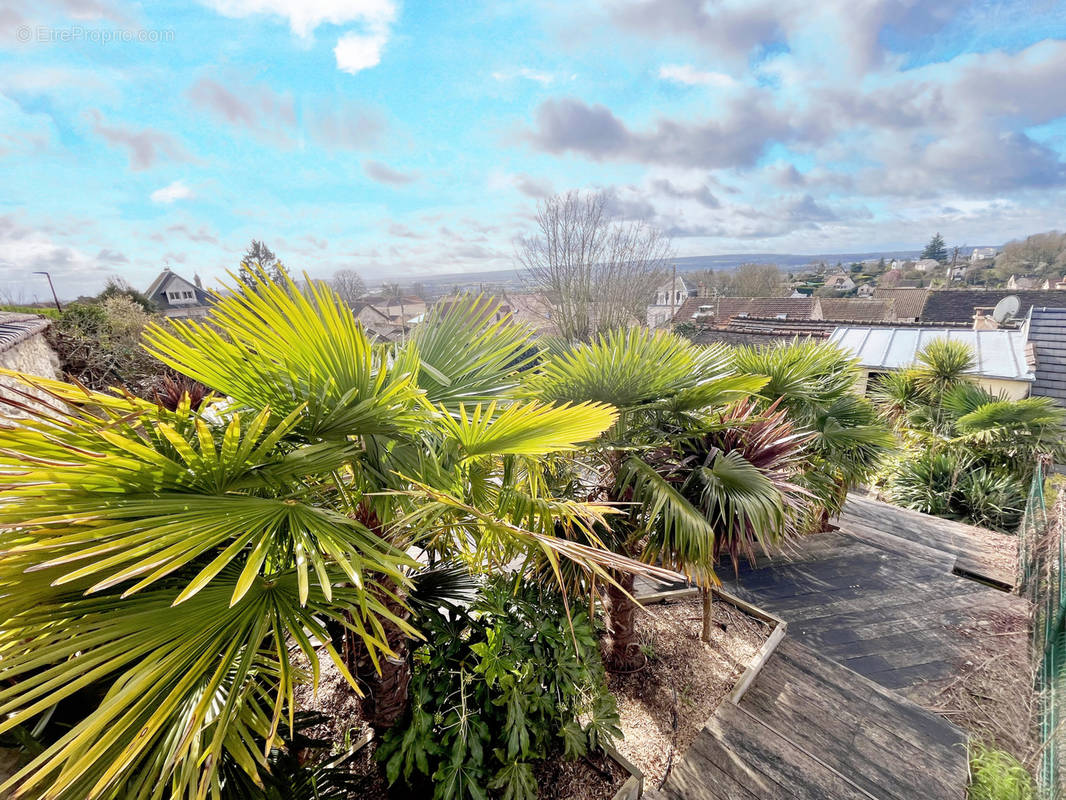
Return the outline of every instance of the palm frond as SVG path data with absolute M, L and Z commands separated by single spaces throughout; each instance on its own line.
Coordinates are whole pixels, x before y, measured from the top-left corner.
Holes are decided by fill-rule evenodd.
M 111 795 L 142 767 L 153 770 L 153 781 L 141 781 L 136 797 L 153 797 L 160 782 L 177 780 L 188 794 L 203 793 L 214 779 L 223 748 L 239 763 L 255 766 L 263 757 L 243 745 L 234 724 L 252 724 L 255 731 L 268 739 L 285 709 L 292 713 L 292 665 L 288 648 L 293 642 L 311 662 L 317 682 L 318 656 L 308 637 L 317 637 L 343 674 L 348 674 L 338 653 L 332 649 L 322 618 L 355 629 L 371 647 L 388 652 L 378 619 L 384 616 L 409 629 L 372 596 L 354 588 L 335 587 L 329 603 L 316 580 L 306 606 L 300 605 L 298 580 L 294 570 L 257 580 L 238 603 L 228 604 L 240 575 L 231 570 L 188 602 L 174 607 L 174 589 L 160 589 L 144 593 L 133 606 L 111 597 L 80 597 L 73 593 L 31 606 L 5 620 L 0 636 L 0 679 L 7 688 L 0 690 L 0 732 L 33 718 L 36 714 L 95 681 L 109 682 L 108 694 L 98 708 L 3 785 L 0 790 L 39 794 L 46 798 L 89 798 Z M 277 688 L 261 698 L 259 713 L 250 718 L 257 704 L 247 688 L 263 657 L 277 664 Z
M 517 385 L 519 372 L 527 367 L 538 354 L 531 341 L 532 330 L 502 312 L 495 301 L 483 296 L 465 295 L 431 310 L 425 320 L 415 328 L 409 340 L 397 349 L 395 370 L 411 374 L 430 402 L 453 409 L 459 402 L 476 403 L 491 400 Z
M 270 409 L 282 418 L 304 407 L 296 423 L 299 430 L 310 437 L 336 438 L 360 434 L 393 433 L 416 424 L 421 417 L 417 388 L 410 378 L 390 375 L 385 359 L 374 347 L 348 306 L 329 287 L 306 278 L 303 292 L 286 275 L 286 284 L 275 283 L 260 272 L 251 287 L 239 282 L 233 294 L 217 298 L 210 324 L 187 320 L 168 321 L 168 325 L 152 324 L 145 331 L 146 349 L 164 364 L 253 409 Z
M 612 425 L 617 417 L 617 412 L 609 406 L 599 403 L 566 404 L 554 406 L 533 402 L 510 405 L 497 412 L 497 403 L 493 402 L 484 408 L 480 404 L 469 411 L 463 403 L 459 405 L 457 417 L 441 414 L 439 422 L 449 436 L 459 443 L 464 455 L 470 457 L 488 454 L 540 455 L 555 451 L 574 450 L 580 443 L 592 440 Z
M 704 585 L 716 585 L 718 580 L 714 572 L 715 529 L 711 522 L 673 485 L 654 468 L 638 457 L 630 457 L 624 462 L 621 474 L 621 494 L 630 493 L 633 503 L 637 504 L 636 514 L 643 522 L 643 527 L 638 529 L 637 535 L 649 537 L 643 556 L 650 561 L 659 560 Z

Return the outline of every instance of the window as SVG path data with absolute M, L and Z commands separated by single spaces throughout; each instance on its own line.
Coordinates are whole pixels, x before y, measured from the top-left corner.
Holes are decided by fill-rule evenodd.
M 193 297 L 193 293 L 190 291 L 185 291 L 182 293 L 182 297 L 186 299 L 190 299 Z

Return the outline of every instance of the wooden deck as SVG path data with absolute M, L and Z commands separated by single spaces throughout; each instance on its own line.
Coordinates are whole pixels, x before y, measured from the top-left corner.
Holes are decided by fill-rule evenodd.
M 956 573 L 960 571 L 995 579 L 986 556 L 966 527 L 862 498 L 850 499 L 837 531 L 806 538 L 794 551 L 742 567 L 739 578 L 725 581 L 725 589 L 788 621 L 788 634 L 737 706 L 724 702 L 673 771 L 660 796 L 674 800 L 726 800 L 753 798 L 900 800 L 915 798 L 962 800 L 967 777 L 965 733 L 922 707 L 934 689 L 958 674 L 960 665 L 978 656 L 974 637 L 966 634 L 999 614 L 1025 614 L 1024 600 Z

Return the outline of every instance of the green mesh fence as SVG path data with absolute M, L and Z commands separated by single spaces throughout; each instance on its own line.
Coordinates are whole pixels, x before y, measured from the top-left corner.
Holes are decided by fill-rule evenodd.
M 1066 756 L 1066 678 L 1066 583 L 1063 567 L 1066 552 L 1065 531 L 1061 524 L 1050 527 L 1045 490 L 1045 466 L 1038 463 L 1031 487 L 1021 529 L 1019 542 L 1021 590 L 1034 605 L 1032 637 L 1033 654 L 1036 664 L 1036 685 L 1040 726 L 1041 751 L 1037 777 L 1047 798 L 1066 797 L 1064 782 L 1063 760 Z

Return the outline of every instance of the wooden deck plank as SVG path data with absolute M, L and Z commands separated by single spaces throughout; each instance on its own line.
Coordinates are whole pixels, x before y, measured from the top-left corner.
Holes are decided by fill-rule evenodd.
M 799 540 L 788 554 L 767 554 L 721 575 L 726 590 L 788 621 L 788 633 L 737 706 L 723 703 L 677 766 L 664 792 L 670 800 L 709 800 L 775 798 L 870 800 L 963 800 L 966 781 L 966 736 L 958 728 L 908 699 L 921 699 L 930 682 L 954 676 L 974 645 L 966 630 L 997 613 L 1024 613 L 1025 601 L 954 573 L 961 565 L 987 563 L 984 548 L 969 526 L 936 519 L 861 497 L 849 499 L 838 530 Z

